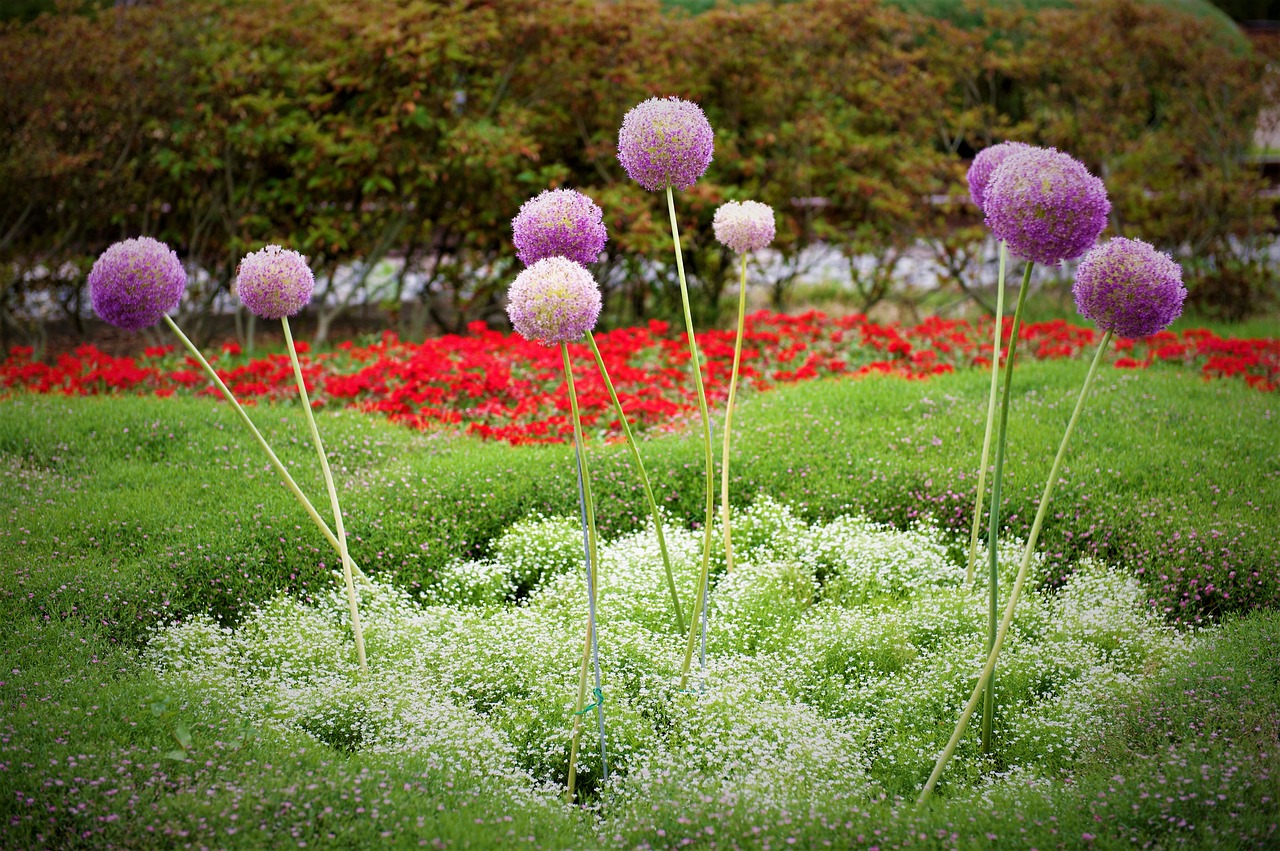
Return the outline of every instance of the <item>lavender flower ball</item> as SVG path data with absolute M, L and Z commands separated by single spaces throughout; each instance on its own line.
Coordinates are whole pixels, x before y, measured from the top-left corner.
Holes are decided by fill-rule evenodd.
M 518 275 L 508 294 L 508 314 L 515 330 L 528 339 L 549 344 L 580 340 L 594 327 L 602 307 L 601 293 L 591 273 L 580 264 L 562 257 L 550 257 L 535 262 Z
M 1147 337 L 1164 329 L 1180 315 L 1187 291 L 1182 282 L 1180 266 L 1168 255 L 1160 252 L 1146 242 L 1119 237 L 1112 239 L 1090 251 L 1078 267 L 1073 292 L 1079 313 L 1097 324 L 1099 328 L 1127 338 Z
M 713 131 L 700 107 L 694 103 L 673 97 L 648 99 L 626 113 L 619 134 L 618 159 L 629 176 L 648 191 L 659 191 L 669 187 L 680 190 L 688 189 L 705 173 L 713 157 Z
M 607 233 L 601 208 L 584 194 L 573 190 L 561 189 L 545 191 L 524 203 L 512 223 L 517 256 L 526 266 L 548 257 L 561 256 L 585 265 L 596 261 L 607 240 Z
M 311 301 L 315 284 L 314 277 L 304 256 L 295 251 L 282 248 L 278 245 L 269 245 L 259 251 L 248 254 L 242 259 L 237 272 L 236 291 L 244 306 L 257 316 L 267 319 L 279 319 L 296 314 Z
M 1107 223 L 1110 205 L 1104 184 L 1075 159 L 1054 149 L 1033 148 L 1011 153 L 995 168 L 985 190 L 983 207 L 987 225 L 998 239 L 1005 241 L 1012 255 L 1050 266 L 1082 255 L 1094 245 Z
M 186 286 L 186 274 L 175 252 L 162 242 L 149 237 L 141 237 L 114 243 L 98 258 L 87 277 L 93 309 L 98 316 L 110 324 L 133 331 L 151 326 L 178 304 Z
M 1008 141 L 984 149 L 977 154 L 967 174 L 967 180 L 973 202 L 981 212 L 984 207 L 984 200 L 987 186 L 995 169 L 1012 154 L 1023 151 L 1035 150 L 1033 146 L 1020 142 Z
M 742 254 L 761 249 L 769 245 L 776 234 L 774 212 L 770 206 L 751 200 L 742 202 L 730 201 L 719 207 L 714 215 L 713 226 L 715 237 L 719 242 L 736 252 Z

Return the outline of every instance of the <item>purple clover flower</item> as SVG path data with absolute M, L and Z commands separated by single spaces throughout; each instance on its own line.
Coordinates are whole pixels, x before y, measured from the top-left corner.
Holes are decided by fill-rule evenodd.
M 713 226 L 715 237 L 719 242 L 736 252 L 742 254 L 762 249 L 771 243 L 776 233 L 774 211 L 769 205 L 751 200 L 742 202 L 730 201 L 720 206 L 714 215 Z
M 93 309 L 98 316 L 110 324 L 133 331 L 151 326 L 178 304 L 185 289 L 187 276 L 175 252 L 162 242 L 146 236 L 114 243 L 98 258 L 87 277 Z
M 967 180 L 973 202 L 981 212 L 984 207 L 984 200 L 987 186 L 995 169 L 1012 154 L 1036 149 L 1032 146 L 1022 142 L 1008 141 L 984 149 L 977 154 L 967 173 Z
M 595 262 L 608 238 L 601 208 L 585 194 L 574 190 L 559 189 L 545 191 L 524 203 L 512 224 L 518 259 L 527 266 L 547 257 L 561 256 L 584 265 Z
M 1180 315 L 1187 291 L 1182 282 L 1181 267 L 1168 256 L 1144 241 L 1117 237 L 1090 251 L 1078 267 L 1073 292 L 1079 313 L 1097 324 L 1099 328 L 1127 338 L 1147 337 L 1167 327 Z
M 1084 165 L 1070 156 L 1050 147 L 1011 152 L 994 170 L 986 187 L 983 200 L 986 223 L 996 237 L 1007 243 L 1010 254 L 1050 266 L 1080 256 L 1092 247 L 1107 224 L 1110 205 L 1103 182 L 1088 172 Z
M 518 275 L 509 290 L 507 311 L 515 330 L 528 339 L 549 344 L 573 341 L 583 338 L 595 325 L 602 307 L 601 293 L 595 279 L 583 265 L 562 257 L 548 257 L 533 263 Z
M 315 285 L 314 277 L 304 256 L 296 251 L 285 249 L 278 245 L 268 245 L 259 251 L 248 254 L 242 259 L 237 272 L 236 291 L 244 306 L 257 316 L 267 319 L 279 319 L 296 314 L 310 302 Z
M 619 134 L 618 159 L 629 176 L 648 191 L 660 191 L 669 187 L 680 190 L 688 189 L 705 173 L 712 159 L 714 133 L 703 112 L 697 104 L 674 97 L 649 99 L 632 108 L 625 116 Z

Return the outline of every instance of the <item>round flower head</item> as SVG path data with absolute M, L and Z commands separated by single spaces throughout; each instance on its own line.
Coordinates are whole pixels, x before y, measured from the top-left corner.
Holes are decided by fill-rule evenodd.
M 1012 154 L 1021 151 L 1034 150 L 1033 146 L 1020 142 L 1011 141 L 998 144 L 984 149 L 977 154 L 967 174 L 967 178 L 972 200 L 979 210 L 983 210 L 986 189 L 994 170 Z
M 596 261 L 607 239 L 602 210 L 588 196 L 574 190 L 561 189 L 545 191 L 524 203 L 512 223 L 517 256 L 526 266 L 548 257 L 561 256 L 585 265 Z
M 582 265 L 562 257 L 550 257 L 535 262 L 518 275 L 508 294 L 508 314 L 516 331 L 528 339 L 549 344 L 579 340 L 594 327 L 602 306 L 601 294 L 594 278 Z
M 95 313 L 104 320 L 119 327 L 134 331 L 151 326 L 178 304 L 186 285 L 186 274 L 174 251 L 162 242 L 149 237 L 140 237 L 112 244 L 96 261 L 88 277 L 91 300 Z
M 648 99 L 626 113 L 619 134 L 618 159 L 629 176 L 650 192 L 670 188 L 681 190 L 689 188 L 704 174 L 711 161 L 713 152 L 713 131 L 700 107 L 694 103 L 673 97 Z
M 1080 256 L 1094 245 L 1107 223 L 1110 206 L 1104 184 L 1075 159 L 1054 149 L 1034 148 L 1011 153 L 993 171 L 983 198 L 986 223 L 997 239 L 1005 241 L 1012 255 L 1050 266 Z
M 748 200 L 743 202 L 730 201 L 719 207 L 714 215 L 713 226 L 715 237 L 719 242 L 738 253 L 746 253 L 764 248 L 772 241 L 776 233 L 774 212 L 770 206 L 756 201 Z
M 1112 239 L 1090 251 L 1078 267 L 1073 290 L 1078 310 L 1083 317 L 1093 320 L 1101 329 L 1129 338 L 1139 338 L 1152 335 L 1165 328 L 1180 315 L 1187 292 L 1182 282 L 1180 265 L 1144 241 L 1121 238 Z
M 296 314 L 310 302 L 315 284 L 314 277 L 303 254 L 274 245 L 269 245 L 259 251 L 248 254 L 242 259 L 237 272 L 236 291 L 244 306 L 257 316 L 268 319 L 279 319 Z

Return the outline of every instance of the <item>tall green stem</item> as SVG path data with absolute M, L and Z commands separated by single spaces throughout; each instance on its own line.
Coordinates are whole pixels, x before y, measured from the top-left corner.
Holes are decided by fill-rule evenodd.
M 1006 446 L 1008 415 L 1015 356 L 1024 305 L 1033 266 L 1032 262 L 1027 262 L 1014 313 L 1005 368 L 999 423 L 996 441 L 996 453 L 992 489 L 992 498 L 988 526 L 989 598 L 989 627 L 988 650 L 995 645 L 998 619 L 998 573 L 997 540 L 999 529 L 1002 480 Z M 994 672 L 987 678 L 982 729 L 982 748 L 984 753 L 991 752 L 994 709 Z
M 999 266 L 996 310 L 994 320 L 993 349 L 988 407 L 971 533 L 971 543 L 968 557 L 965 581 L 966 587 L 973 582 L 985 490 L 985 480 L 989 462 L 997 397 L 1004 302 L 1007 246 L 1002 239 L 999 243 Z
M 607 781 L 608 776 L 601 673 L 598 651 L 598 632 L 596 624 L 598 542 L 593 501 L 575 386 L 566 343 L 561 342 L 561 353 L 572 417 L 579 486 L 580 505 L 585 536 L 584 552 L 588 593 L 588 623 L 577 699 L 568 773 L 568 798 L 572 803 L 576 782 L 576 761 L 579 748 L 582 715 L 584 711 L 589 657 L 594 660 L 596 702 L 595 706 L 599 728 L 603 779 Z
M 310 501 L 302 491 L 256 427 L 236 398 L 199 350 L 167 314 L 164 318 L 170 328 L 191 354 L 200 364 L 216 387 L 233 408 L 267 455 L 272 465 L 286 486 L 330 544 L 336 553 L 341 554 L 341 549 L 337 538 L 327 524 L 320 516 Z M 367 581 L 367 577 L 353 561 L 352 566 L 362 581 Z
M 732 367 L 725 413 L 721 481 L 722 522 L 726 557 L 726 571 L 732 572 L 734 565 L 730 523 L 729 485 L 730 475 L 730 451 L 731 427 L 741 356 L 745 324 L 746 290 L 746 272 L 747 256 L 742 254 L 740 264 L 740 287 L 736 335 Z
M 695 603 L 694 615 L 690 624 L 685 655 L 681 672 L 680 689 L 686 688 L 695 643 L 701 619 L 705 617 L 705 606 L 709 573 L 709 564 L 714 506 L 714 461 L 712 447 L 710 421 L 698 350 L 693 328 L 693 324 L 672 191 L 669 185 L 666 192 L 680 288 L 691 362 L 703 428 L 706 482 L 704 541 L 700 577 Z
M 665 571 L 668 587 L 672 600 L 678 631 L 682 633 L 684 629 L 683 615 L 671 565 L 663 528 L 662 518 L 658 511 L 652 487 L 626 416 L 592 332 L 588 332 L 586 336 L 598 368 L 617 413 L 624 433 L 625 438 L 638 472 L 650 508 Z
M 353 632 L 359 666 L 362 677 L 368 674 L 364 642 L 358 607 L 358 602 L 354 585 L 352 565 L 349 555 L 345 535 L 343 519 L 335 486 L 326 454 L 314 418 L 287 316 L 282 318 L 282 325 L 302 405 L 319 459 L 335 521 L 335 526 L 352 623 Z
M 951 758 L 983 691 L 983 684 L 994 670 L 998 654 L 1007 635 L 1018 602 L 1026 580 L 1047 509 L 1057 482 L 1062 460 L 1104 353 L 1108 347 L 1112 336 L 1109 330 L 1103 337 L 1092 361 L 1080 394 L 1052 465 L 1037 511 L 1014 584 L 994 643 L 990 649 L 987 661 L 978 678 L 977 686 L 963 710 L 953 733 L 936 763 L 933 771 L 922 791 L 917 803 L 921 805 L 927 800 Z

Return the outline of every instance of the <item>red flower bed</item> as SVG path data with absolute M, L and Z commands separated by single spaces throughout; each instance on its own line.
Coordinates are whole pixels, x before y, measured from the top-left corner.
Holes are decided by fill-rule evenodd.
M 559 351 L 475 323 L 467 336 L 448 335 L 417 344 L 403 342 L 390 332 L 371 345 L 340 344 L 330 351 L 302 359 L 304 374 L 315 405 L 337 404 L 380 413 L 393 421 L 424 430 L 445 428 L 518 443 L 562 441 L 570 434 Z M 742 380 L 754 389 L 829 376 L 886 373 L 914 379 L 991 363 L 990 324 L 932 318 L 913 326 L 879 325 L 860 315 L 830 317 L 816 311 L 794 316 L 761 312 L 748 317 L 743 349 Z M 0 365 L 0 389 L 75 395 L 113 393 L 217 395 L 196 362 L 171 345 L 147 348 L 141 358 L 115 358 L 87 344 L 49 364 L 31 360 L 31 349 L 15 347 Z M 642 427 L 673 427 L 697 411 L 684 336 L 664 322 L 652 321 L 647 325 L 597 334 L 597 342 L 628 416 Z M 1198 370 L 1207 378 L 1240 378 L 1261 391 L 1275 391 L 1280 385 L 1280 339 L 1224 339 L 1200 328 L 1177 333 L 1164 332 L 1142 340 L 1118 340 L 1114 367 L 1130 370 L 1167 362 Z M 227 343 L 213 361 L 225 383 L 243 400 L 292 398 L 297 395 L 287 354 L 245 359 L 236 343 Z M 1020 334 L 1020 352 L 1038 359 L 1075 358 L 1097 341 L 1093 330 L 1059 321 L 1025 324 Z M 570 346 L 585 424 L 604 430 L 613 428 L 617 418 L 587 345 Z M 710 402 L 722 403 L 727 391 L 735 332 L 713 329 L 698 336 Z

